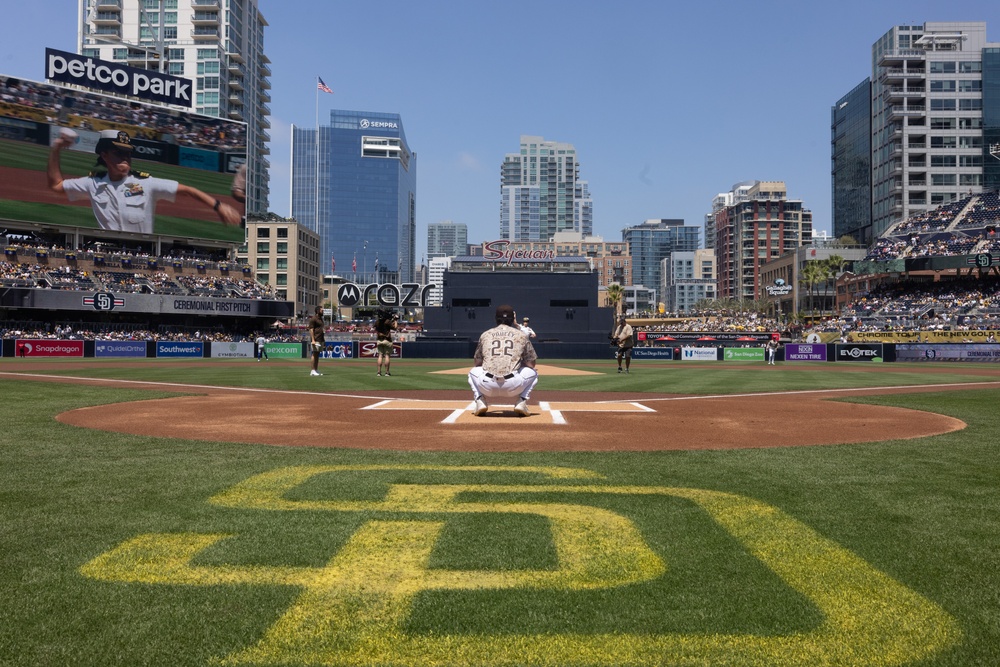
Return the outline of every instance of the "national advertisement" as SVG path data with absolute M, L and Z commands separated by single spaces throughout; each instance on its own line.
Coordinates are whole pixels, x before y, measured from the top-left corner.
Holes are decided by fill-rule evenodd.
M 718 361 L 718 356 L 717 347 L 683 347 L 681 353 L 681 358 L 685 361 Z

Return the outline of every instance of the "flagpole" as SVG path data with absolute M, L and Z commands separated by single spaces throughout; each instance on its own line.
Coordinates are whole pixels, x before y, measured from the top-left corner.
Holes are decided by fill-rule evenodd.
M 325 230 L 321 230 L 319 216 L 319 153 L 320 148 L 319 135 L 320 131 L 319 127 L 318 112 L 319 88 L 319 77 L 317 77 L 317 83 L 315 93 L 316 98 L 315 105 L 315 151 L 316 155 L 315 166 L 315 226 L 317 234 L 321 236 L 321 242 L 326 239 Z

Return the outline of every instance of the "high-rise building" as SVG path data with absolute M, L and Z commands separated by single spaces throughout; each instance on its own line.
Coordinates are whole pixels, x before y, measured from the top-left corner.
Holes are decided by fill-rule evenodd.
M 832 224 L 834 236 L 838 238 L 849 236 L 862 244 L 868 245 L 872 242 L 871 169 L 871 80 L 867 78 L 839 100 L 832 110 L 832 129 L 831 133 L 832 155 L 831 181 L 832 185 Z
M 580 180 L 579 165 L 574 145 L 551 141 L 535 136 L 520 136 L 520 153 L 506 155 L 501 168 L 501 209 L 500 238 L 516 241 L 548 241 L 558 232 L 569 231 L 591 236 L 593 229 L 593 208 L 587 181 Z
M 438 223 L 430 223 L 428 227 L 427 258 L 442 257 L 451 257 L 462 256 L 466 254 L 468 239 L 467 225 L 463 223 L 455 223 L 451 221 L 445 221 Z
M 338 273 L 355 282 L 411 282 L 415 276 L 416 189 L 417 155 L 408 147 L 400 115 L 391 113 L 331 110 L 329 125 L 317 129 L 292 127 L 291 215 L 321 235 L 321 264 L 328 267 L 334 260 L 339 267 Z
M 716 296 L 716 264 L 714 251 L 709 249 L 700 249 L 692 251 L 673 252 L 662 263 L 663 282 L 660 288 L 660 293 L 666 309 L 669 313 L 687 313 L 693 311 L 695 304 L 703 300 L 714 300 Z
M 990 136 L 1000 142 L 1000 44 L 986 42 L 986 22 L 928 22 L 921 25 L 901 25 L 891 28 L 872 46 L 870 100 L 871 234 L 859 234 L 866 239 L 874 239 L 898 221 L 968 195 L 1000 186 L 1000 162 L 990 154 Z M 834 183 L 846 181 L 854 168 L 850 160 L 838 162 L 836 151 L 843 147 L 834 142 Z M 843 217 L 834 226 L 854 224 Z M 834 192 L 836 216 L 838 193 Z
M 697 250 L 700 246 L 700 226 L 685 225 L 683 219 L 650 219 L 639 225 L 622 229 L 622 240 L 628 244 L 632 262 L 632 284 L 642 286 L 652 290 L 658 290 L 661 285 L 661 262 L 673 252 Z
M 247 221 L 247 244 L 238 251 L 237 258 L 253 268 L 257 282 L 272 286 L 278 299 L 295 301 L 295 314 L 311 314 L 320 301 L 320 271 L 330 267 L 321 267 L 319 263 L 319 239 L 316 233 L 293 220 L 274 219 L 270 216 L 258 219 L 251 216 Z
M 788 200 L 785 183 L 780 181 L 756 181 L 745 191 L 745 197 L 734 194 L 734 203 L 720 210 L 716 215 L 716 239 L 715 246 L 718 280 L 717 298 L 754 300 L 759 297 L 761 265 L 812 241 L 812 212 L 804 208 L 801 200 Z
M 268 205 L 269 129 L 270 75 L 269 60 L 263 51 L 264 29 L 268 24 L 258 9 L 257 0 L 131 0 L 79 0 L 78 50 L 81 55 L 122 63 L 129 66 L 157 70 L 193 81 L 196 113 L 246 122 L 248 135 L 248 155 L 246 209 L 248 213 L 265 213 Z

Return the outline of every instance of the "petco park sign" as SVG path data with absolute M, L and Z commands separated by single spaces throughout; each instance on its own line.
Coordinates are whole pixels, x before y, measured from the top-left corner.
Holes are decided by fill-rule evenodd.
M 488 242 L 484 246 L 484 259 L 490 261 L 506 263 L 506 264 L 545 261 L 552 261 L 556 258 L 554 251 L 550 249 L 544 250 L 509 250 L 510 240 L 497 240 Z
M 192 107 L 192 81 L 185 79 L 149 70 L 129 67 L 117 63 L 48 48 L 45 54 L 45 77 L 53 81 L 169 104 Z

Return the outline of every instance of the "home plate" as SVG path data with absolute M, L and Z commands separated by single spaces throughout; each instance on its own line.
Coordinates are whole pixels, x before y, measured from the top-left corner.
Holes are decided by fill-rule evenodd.
M 492 404 L 485 415 L 478 417 L 472 414 L 473 402 L 446 400 L 415 400 L 387 399 L 363 408 L 367 410 L 401 410 L 446 411 L 450 413 L 441 423 L 457 424 L 481 423 L 483 420 L 521 422 L 536 424 L 567 424 L 564 413 L 579 412 L 652 413 L 653 409 L 636 402 L 571 402 L 567 401 L 549 402 L 541 402 L 536 406 L 530 406 L 531 414 L 525 418 L 514 413 L 514 404 Z

